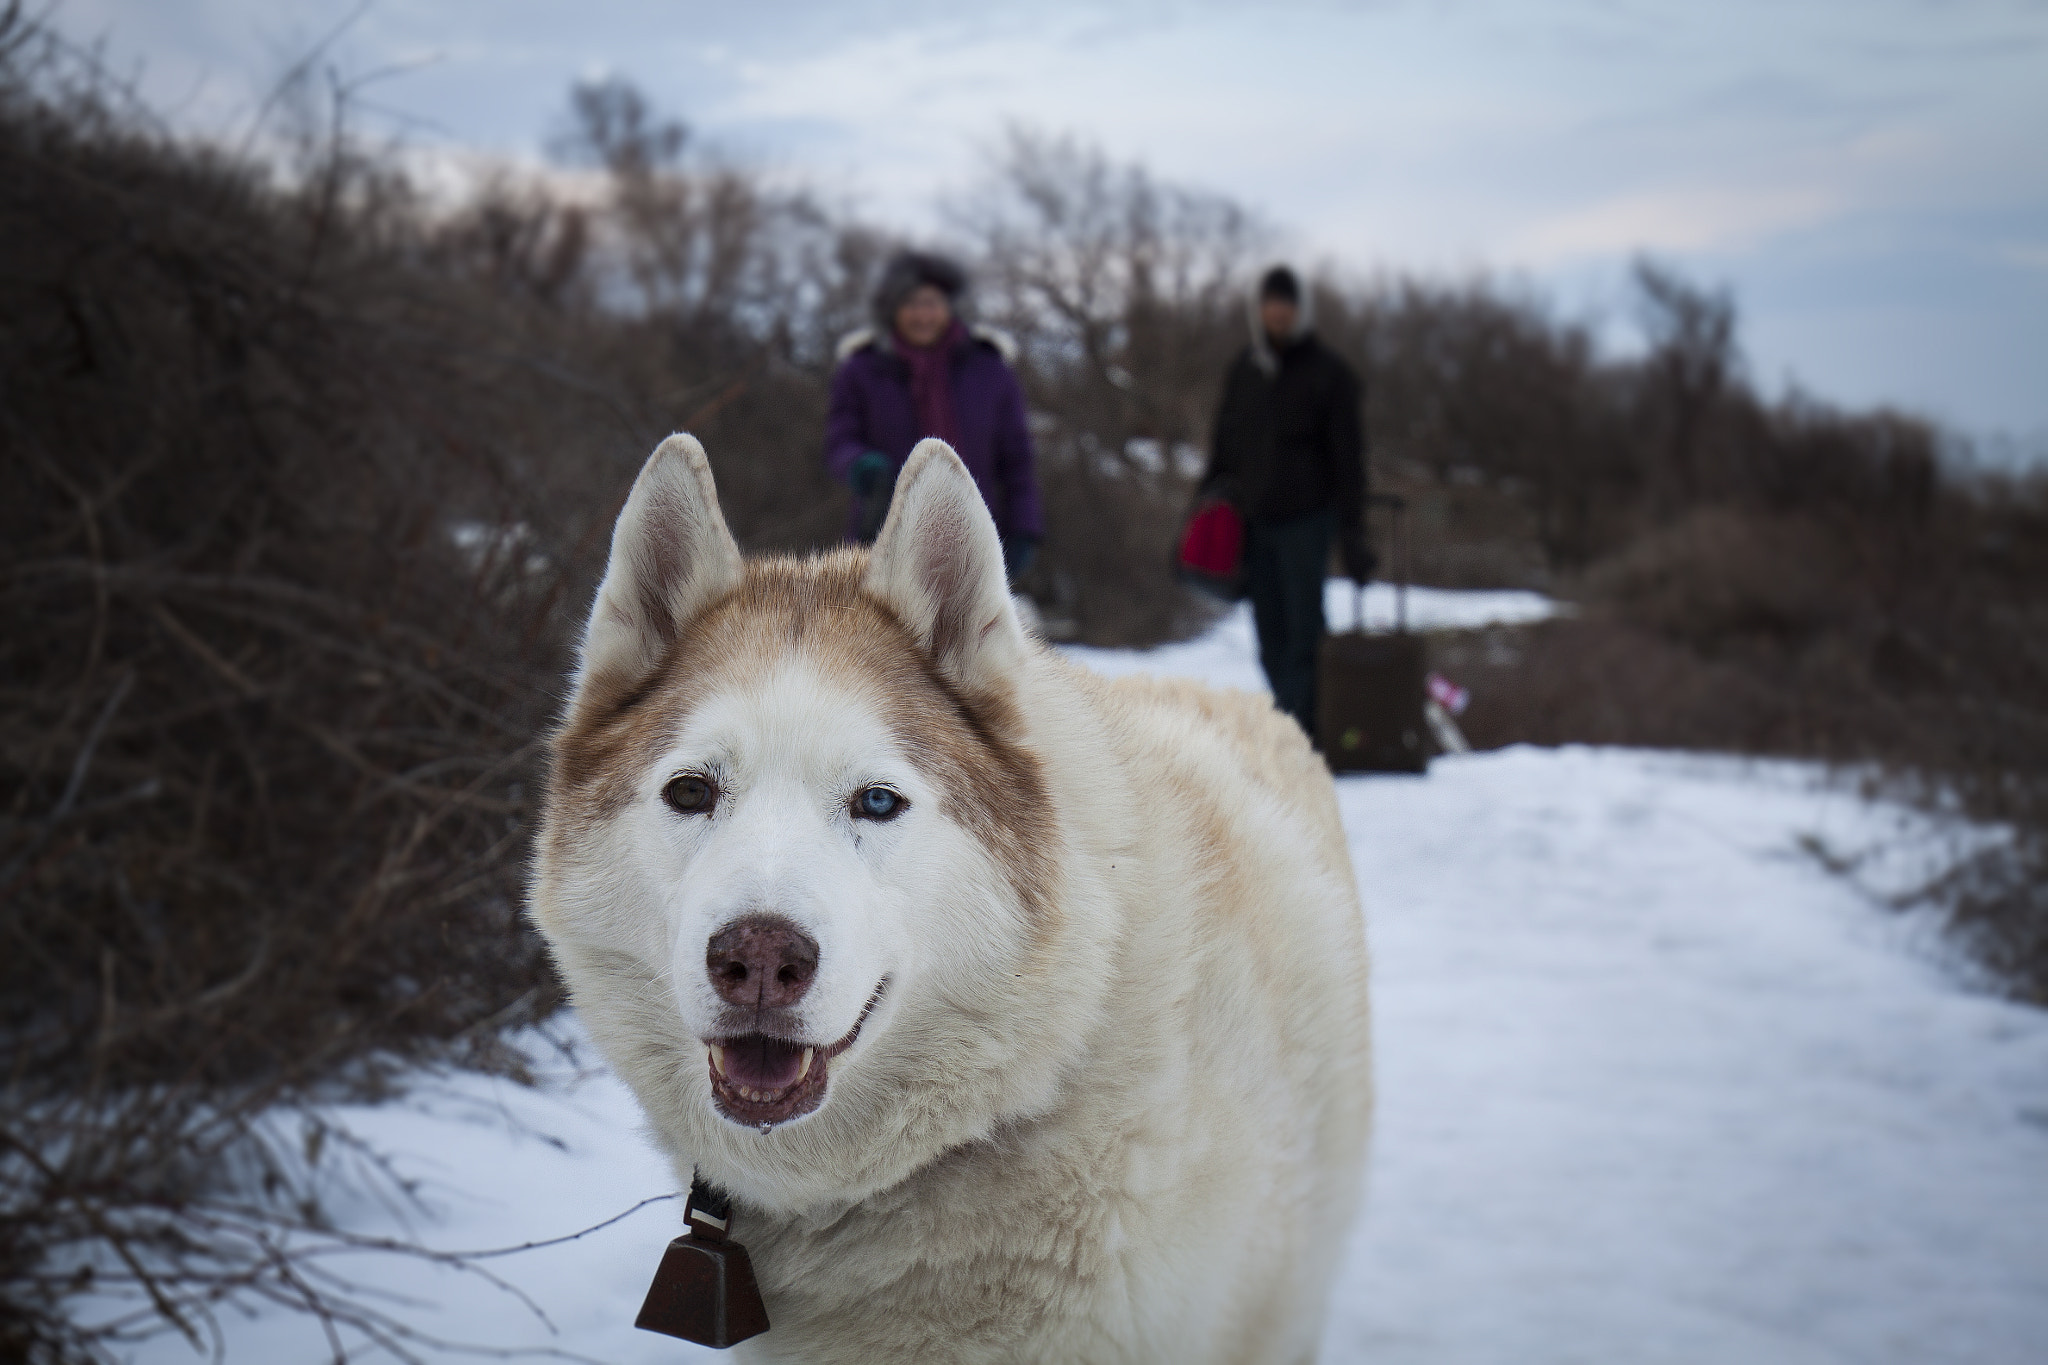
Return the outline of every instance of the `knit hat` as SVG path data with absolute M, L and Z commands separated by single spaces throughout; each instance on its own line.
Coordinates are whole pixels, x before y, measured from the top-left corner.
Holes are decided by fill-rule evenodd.
M 1288 266 L 1280 265 L 1269 269 L 1259 282 L 1258 297 L 1262 300 L 1279 300 L 1298 305 L 1301 300 L 1301 291 L 1298 278 Z
M 926 285 L 940 289 L 957 312 L 968 282 L 964 270 L 955 262 L 935 254 L 906 250 L 890 258 L 881 275 L 871 301 L 875 326 L 882 335 L 888 335 L 893 328 L 896 312 L 915 290 Z

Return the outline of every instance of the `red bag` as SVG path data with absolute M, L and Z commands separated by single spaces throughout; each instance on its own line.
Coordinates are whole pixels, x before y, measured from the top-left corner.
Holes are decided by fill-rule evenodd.
M 1234 602 L 1244 595 L 1243 568 L 1245 528 L 1242 516 L 1230 502 L 1214 498 L 1197 505 L 1184 527 L 1176 559 L 1177 574 L 1191 585 Z

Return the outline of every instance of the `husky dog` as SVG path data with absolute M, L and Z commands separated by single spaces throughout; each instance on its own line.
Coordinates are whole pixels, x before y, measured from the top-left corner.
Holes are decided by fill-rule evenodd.
M 1092 676 L 1025 635 L 1011 606 L 997 532 L 971 477 L 948 446 L 928 439 L 909 458 L 874 549 L 744 562 L 723 520 L 703 448 L 679 434 L 654 451 L 621 512 L 554 755 L 531 901 L 588 1029 L 637 1096 L 683 1184 L 696 1172 L 729 1193 L 774 1326 L 739 1349 L 752 1360 L 1309 1362 L 1361 1183 L 1370 1108 L 1367 963 L 1360 909 L 1330 778 L 1298 729 L 1262 698 L 1176 682 Z

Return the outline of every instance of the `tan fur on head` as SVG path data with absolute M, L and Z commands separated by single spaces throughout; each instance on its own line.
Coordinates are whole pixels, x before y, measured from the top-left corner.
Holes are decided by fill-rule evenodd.
M 1025 741 L 1015 683 L 1030 647 L 1009 604 L 996 532 L 970 475 L 943 442 L 924 442 L 904 472 L 877 550 L 741 562 L 721 519 L 700 446 L 674 436 L 650 459 L 620 517 L 580 676 L 558 736 L 533 904 L 588 1022 L 647 1104 L 666 1142 L 683 1146 L 708 1175 L 762 1204 L 796 1207 L 896 1180 L 943 1149 L 1043 1103 L 1061 1064 L 1061 1037 L 1091 1014 L 1084 1000 L 1041 1012 L 1016 999 L 1016 1026 L 964 1036 L 946 1001 L 960 993 L 997 1008 L 1031 970 L 1087 950 L 1096 929 L 1067 922 L 1056 850 L 1064 843 L 1042 764 Z M 737 1129 L 704 1103 L 703 1049 L 675 1008 L 703 985 L 703 932 L 744 909 L 792 915 L 825 946 L 821 984 L 840 962 L 873 960 L 872 971 L 818 992 L 818 1038 L 844 1034 L 878 979 L 890 982 L 856 1049 L 834 1063 L 827 1101 L 817 1114 L 768 1135 Z M 851 742 L 872 778 L 878 753 L 928 789 L 911 791 L 929 854 L 863 894 L 857 861 L 819 885 L 800 867 L 742 900 L 675 915 L 709 885 L 694 851 L 661 842 L 702 832 L 662 811 L 658 791 L 677 764 L 721 763 L 737 810 L 791 768 L 828 760 Z M 874 926 L 915 903 L 957 901 L 947 932 L 912 936 L 893 954 L 863 952 Z M 800 810 L 775 837 L 745 846 L 765 866 L 814 830 Z M 778 692 L 805 697 L 810 715 L 760 710 Z M 889 1098 L 943 1078 L 931 1102 L 904 1106 Z M 872 732 L 833 723 L 851 710 L 874 724 Z M 1084 993 L 1089 972 L 1075 970 L 1064 988 Z M 886 844 L 896 826 L 866 836 Z

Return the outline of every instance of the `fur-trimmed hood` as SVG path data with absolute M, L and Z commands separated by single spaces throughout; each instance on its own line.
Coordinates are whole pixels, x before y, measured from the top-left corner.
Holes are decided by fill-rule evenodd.
M 1251 354 L 1254 364 L 1263 372 L 1270 375 L 1278 372 L 1278 358 L 1266 334 L 1262 321 L 1260 283 L 1268 272 L 1262 271 L 1253 277 L 1246 296 L 1247 315 Z M 1302 279 L 1295 329 L 1287 341 L 1297 342 L 1311 334 L 1314 327 L 1314 292 L 1309 280 Z
M 893 337 L 871 326 L 857 329 L 842 337 L 835 349 L 835 360 L 842 363 L 860 350 L 871 346 L 881 353 L 894 355 L 896 350 Z M 969 339 L 992 348 L 1006 364 L 1015 365 L 1018 349 L 1015 339 L 999 329 L 971 323 L 965 325 Z
M 1007 335 L 971 325 L 965 338 L 954 340 L 945 357 L 957 430 L 956 453 L 976 480 L 1001 535 L 1040 538 L 1045 534 L 1030 431 L 1021 387 L 1010 361 L 1016 350 Z M 918 414 L 912 391 L 909 362 L 889 336 L 866 327 L 847 336 L 839 345 L 826 426 L 826 464 L 837 480 L 850 481 L 853 465 L 867 452 L 878 452 L 899 463 L 929 431 Z M 848 536 L 857 533 L 857 501 L 849 507 Z

